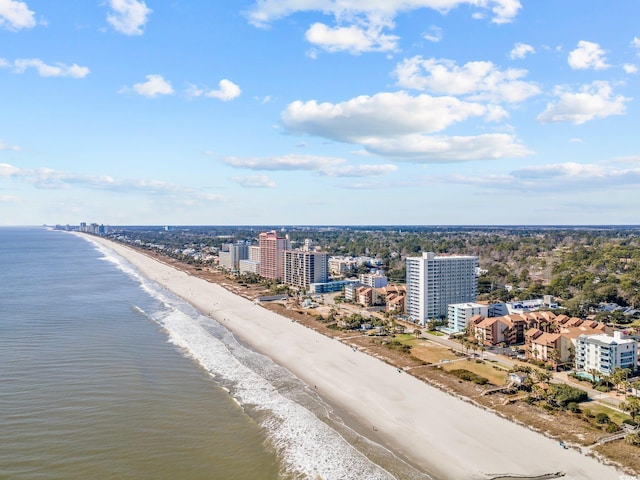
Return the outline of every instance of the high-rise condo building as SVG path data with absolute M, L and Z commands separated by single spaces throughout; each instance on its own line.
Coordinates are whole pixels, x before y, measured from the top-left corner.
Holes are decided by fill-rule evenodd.
M 328 254 L 321 252 L 314 252 L 294 250 L 288 250 L 284 252 L 284 283 L 308 290 L 311 283 L 325 283 L 329 281 L 328 268 Z
M 276 231 L 259 233 L 260 263 L 259 272 L 262 277 L 270 279 L 281 280 L 283 277 L 283 252 L 290 249 L 290 243 L 288 235 L 284 237 L 279 237 Z
M 477 295 L 477 282 L 476 269 L 478 265 L 478 258 L 474 256 L 437 256 L 432 252 L 423 252 L 422 257 L 407 257 L 406 262 L 406 282 L 407 288 L 406 311 L 411 321 L 424 325 L 428 320 L 446 318 L 449 304 L 475 302 Z

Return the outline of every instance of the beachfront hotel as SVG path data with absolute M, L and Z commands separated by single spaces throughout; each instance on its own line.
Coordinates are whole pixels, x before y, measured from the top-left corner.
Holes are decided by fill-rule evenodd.
M 478 265 L 478 258 L 474 256 L 438 256 L 433 252 L 423 252 L 422 257 L 407 257 L 406 262 L 406 278 L 407 294 L 405 310 L 410 320 L 423 325 L 430 319 L 446 318 L 449 304 L 475 302 L 477 295 L 477 282 L 476 269 Z
M 619 331 L 615 331 L 612 336 L 603 334 L 595 335 L 580 335 L 577 339 L 575 355 L 575 363 L 576 371 L 590 373 L 594 370 L 598 371 L 601 375 L 611 375 L 616 368 L 629 369 L 633 371 L 637 370 L 638 356 L 638 342 L 631 338 L 625 338 L 624 334 Z
M 283 237 L 279 236 L 275 230 L 268 232 L 259 233 L 259 251 L 260 259 L 259 274 L 263 277 L 269 279 L 282 280 L 283 276 L 284 255 L 284 251 L 290 249 L 290 243 L 288 235 Z
M 285 284 L 308 290 L 311 284 L 321 283 L 325 283 L 329 281 L 328 266 L 328 253 L 297 250 L 286 250 L 284 253 L 283 275 Z

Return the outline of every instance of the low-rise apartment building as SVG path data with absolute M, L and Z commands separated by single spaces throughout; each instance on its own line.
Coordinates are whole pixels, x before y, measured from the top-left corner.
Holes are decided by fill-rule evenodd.
M 580 335 L 577 339 L 577 344 L 575 356 L 575 365 L 576 371 L 580 371 L 588 373 L 595 371 L 602 375 L 611 375 L 616 368 L 629 369 L 633 371 L 637 370 L 638 366 L 638 342 L 632 338 L 627 338 L 622 332 L 616 331 L 613 336 L 601 334 L 597 335 Z

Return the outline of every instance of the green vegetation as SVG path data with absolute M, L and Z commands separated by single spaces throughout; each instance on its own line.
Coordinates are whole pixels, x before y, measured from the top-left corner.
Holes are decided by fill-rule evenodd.
M 488 379 L 470 371 L 465 369 L 457 369 L 449 371 L 450 373 L 462 380 L 471 381 L 479 385 L 484 385 L 490 382 Z
M 294 248 L 299 247 L 306 238 L 312 238 L 317 246 L 331 255 L 376 257 L 381 263 L 380 267 L 392 282 L 405 283 L 405 258 L 426 251 L 454 254 L 478 255 L 480 267 L 486 271 L 479 279 L 480 300 L 498 299 L 503 300 L 535 298 L 545 294 L 554 295 L 562 301 L 563 313 L 584 318 L 588 314 L 597 314 L 596 320 L 620 324 L 630 324 L 635 319 L 620 312 L 598 312 L 597 307 L 600 302 L 615 302 L 622 306 L 640 308 L 640 241 L 637 227 L 570 228 L 550 227 L 365 227 L 352 226 L 343 228 L 313 227 L 291 227 L 287 229 Z M 168 232 L 157 227 L 130 227 L 114 230 L 109 236 L 144 248 L 160 250 L 164 254 L 192 264 L 201 264 L 224 243 L 239 241 L 257 243 L 258 233 L 275 227 L 216 227 L 181 227 Z M 203 253 L 196 257 L 186 254 L 187 249 Z M 242 278 L 244 284 L 254 283 L 256 279 Z M 368 271 L 369 265 L 361 265 L 360 271 Z M 512 286 L 513 290 L 507 291 L 506 285 Z

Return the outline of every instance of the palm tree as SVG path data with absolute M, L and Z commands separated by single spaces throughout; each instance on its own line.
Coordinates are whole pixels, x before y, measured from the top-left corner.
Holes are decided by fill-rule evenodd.
M 555 371 L 557 371 L 558 363 L 559 358 L 560 360 L 560 353 L 558 349 L 554 348 L 548 352 L 547 356 L 548 358 L 552 363 Z
M 413 333 L 415 336 L 417 338 L 422 335 L 422 331 L 418 329 L 415 329 L 413 332 Z

